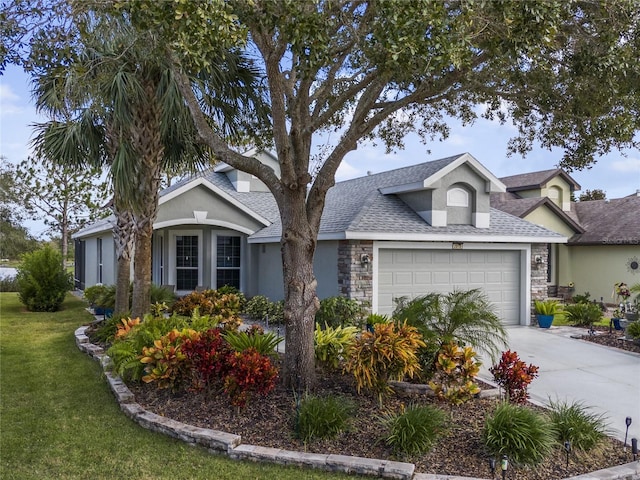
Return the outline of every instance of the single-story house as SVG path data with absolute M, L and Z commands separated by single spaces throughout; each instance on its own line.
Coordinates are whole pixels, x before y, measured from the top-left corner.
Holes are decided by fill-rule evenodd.
M 388 314 L 394 309 L 394 299 L 404 296 L 412 297 L 434 291 L 447 292 L 456 289 L 482 288 L 495 306 L 498 314 L 505 324 L 530 324 L 532 299 L 547 296 L 547 257 L 556 245 L 566 244 L 568 236 L 491 206 L 491 195 L 507 193 L 507 186 L 469 153 L 458 155 L 337 183 L 328 193 L 320 228 L 314 266 L 320 298 L 341 295 L 356 299 L 373 312 Z M 272 196 L 261 180 L 221 163 L 208 171 L 180 182 L 161 192 L 158 218 L 154 225 L 152 275 L 155 284 L 175 285 L 178 294 L 185 294 L 199 286 L 215 288 L 228 284 L 236 286 L 248 296 L 262 294 L 275 301 L 283 297 L 280 245 L 281 228 L 278 209 Z M 111 217 L 76 233 L 76 279 L 80 287 L 115 282 L 115 258 Z M 267 153 L 252 151 L 252 155 L 279 171 L 276 158 Z
M 566 244 L 548 244 L 547 282 L 549 287 L 548 295 L 568 298 L 577 293 L 582 294 L 589 292 L 591 299 L 615 304 L 616 298 L 612 295 L 615 283 L 623 282 L 630 286 L 640 282 L 640 189 L 633 195 L 617 199 L 572 202 L 572 194 L 581 188 L 570 175 L 560 168 L 505 177 L 500 179 L 506 187 L 506 192 L 491 193 L 491 206 L 561 234 L 569 239 Z

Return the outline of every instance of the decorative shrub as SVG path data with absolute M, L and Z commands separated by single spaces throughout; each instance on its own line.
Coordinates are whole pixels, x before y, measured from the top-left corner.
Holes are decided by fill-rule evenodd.
M 398 414 L 387 414 L 381 418 L 389 433 L 384 440 L 397 454 L 413 455 L 428 452 L 444 429 L 446 422 L 446 414 L 436 407 L 414 405 L 409 407 L 404 411 Z
M 526 403 L 529 397 L 528 391 L 528 386 L 538 375 L 538 367 L 532 364 L 526 365 L 526 363 L 519 359 L 517 352 L 512 352 L 508 350 L 502 354 L 500 362 L 489 369 L 493 375 L 497 384 L 505 390 L 506 397 L 508 402 L 519 404 Z
M 485 447 L 490 454 L 497 457 L 507 455 L 510 461 L 517 465 L 526 466 L 534 466 L 543 462 L 551 453 L 555 444 L 556 433 L 552 423 L 547 417 L 523 406 L 510 404 L 505 402 L 499 405 L 491 416 L 487 418 L 483 431 L 483 439 Z
M 547 300 L 543 301 L 539 300 L 534 300 L 535 309 L 536 313 L 540 315 L 552 316 L 563 311 L 563 309 L 559 302 L 555 300 Z
M 355 376 L 358 393 L 363 388 L 369 389 L 378 395 L 378 399 L 382 404 L 382 397 L 391 391 L 389 380 L 403 380 L 406 376 L 413 377 L 420 369 L 417 353 L 417 349 L 425 345 L 418 331 L 405 323 L 399 325 L 394 323 L 374 325 L 374 332 L 365 332 L 351 344 L 347 348 L 347 358 L 345 370 Z
M 270 323 L 276 324 L 284 322 L 284 304 L 282 301 L 278 302 L 271 302 L 266 296 L 260 295 L 256 295 L 246 302 L 243 312 L 254 320 L 264 320 L 268 317 Z
M 181 331 L 173 330 L 164 336 L 154 342 L 153 347 L 144 347 L 142 350 L 142 357 L 139 361 L 146 366 L 144 369 L 146 374 L 141 379 L 146 383 L 155 382 L 158 388 L 170 388 L 175 391 L 186 379 L 187 375 L 186 362 L 186 358 L 180 348 L 182 343 L 187 339 L 194 340 L 199 338 L 199 333 L 188 329 Z
M 119 325 L 121 324 L 121 320 L 129 317 L 125 314 L 117 314 L 100 322 L 95 330 L 91 335 L 91 336 L 99 342 L 104 343 L 109 343 L 113 342 L 116 333 Z
M 61 254 L 48 246 L 34 252 L 25 254 L 22 258 L 22 262 L 17 270 L 16 281 L 18 285 L 18 297 L 29 311 L 51 312 L 59 310 L 67 293 L 73 286 L 72 276 L 63 269 Z
M 239 315 L 241 308 L 241 302 L 239 296 L 233 293 L 222 293 L 216 290 L 206 290 L 202 292 L 193 292 L 176 301 L 172 308 L 173 313 L 187 316 L 191 316 L 197 308 L 200 315 L 219 316 L 219 322 L 226 325 L 225 327 L 232 330 L 237 329 L 241 322 Z
M 131 332 L 132 328 L 136 327 L 136 326 L 140 325 L 140 318 L 131 319 L 130 316 L 126 318 L 121 318 L 119 324 L 117 324 L 117 328 L 114 337 L 116 339 L 123 338 L 127 336 Z
M 443 344 L 454 341 L 460 345 L 469 345 L 476 349 L 485 351 L 496 357 L 505 346 L 507 335 L 502 322 L 495 313 L 494 308 L 485 293 L 478 289 L 465 291 L 456 291 L 449 293 L 432 293 L 409 300 L 405 297 L 396 300 L 396 306 L 392 317 L 400 321 L 406 320 L 408 324 L 417 328 L 428 346 L 425 352 L 421 352 L 422 366 L 428 370 L 433 369 L 436 358 L 436 353 Z
M 163 285 L 158 285 L 151 283 L 150 294 L 151 303 L 153 304 L 157 303 L 161 304 L 165 304 L 169 306 L 173 305 L 177 297 L 175 293 Z
M 588 292 L 583 293 L 585 294 L 577 294 L 572 297 L 573 302 L 577 304 L 586 303 L 590 303 L 590 293 Z
M 102 284 L 98 284 L 85 288 L 83 295 L 84 299 L 91 305 L 96 305 L 98 298 L 103 295 L 106 289 L 106 286 Z
M 329 327 L 356 325 L 360 325 L 362 321 L 362 310 L 360 305 L 356 300 L 347 298 L 342 296 L 332 296 L 324 299 L 320 301 L 320 307 L 315 316 L 315 320 L 316 324 L 325 325 Z
M 188 364 L 190 379 L 190 387 L 197 391 L 205 388 L 214 389 L 217 387 L 222 388 L 223 383 L 223 379 L 227 374 L 229 370 L 230 358 L 233 354 L 233 350 L 222 334 L 221 330 L 216 327 L 204 332 L 197 338 L 185 340 L 181 347 L 182 353 L 186 357 Z
M 602 312 L 599 306 L 593 303 L 575 303 L 577 304 L 567 305 L 564 310 L 566 318 L 568 322 L 578 326 L 589 326 L 601 320 L 602 316 Z
M 273 355 L 277 346 L 280 342 L 281 338 L 271 332 L 267 333 L 254 331 L 229 331 L 224 334 L 226 340 L 235 351 L 241 352 L 252 348 L 262 355 Z
M 343 361 L 345 356 L 345 352 L 354 341 L 355 337 L 359 330 L 354 326 L 347 326 L 327 327 L 322 330 L 317 322 L 314 334 L 315 356 L 316 360 L 326 367 L 333 369 L 338 369 Z
M 550 411 L 550 418 L 554 426 L 557 435 L 556 440 L 562 444 L 568 440 L 574 449 L 585 451 L 591 450 L 607 437 L 608 429 L 605 417 L 601 414 L 589 413 L 589 407 L 584 406 L 581 402 L 570 403 L 560 401 L 556 402 L 550 401 L 549 407 Z
M 626 329 L 626 335 L 632 338 L 633 339 L 640 339 L 640 321 L 635 321 L 629 323 Z
M 429 384 L 432 389 L 437 396 L 444 399 L 453 404 L 458 405 L 467 401 L 480 392 L 480 387 L 474 382 L 480 370 L 481 363 L 476 361 L 477 353 L 469 346 L 463 348 L 452 341 L 442 346 L 436 362 L 436 373 L 434 379 Z
M 246 298 L 244 294 L 237 288 L 229 285 L 225 285 L 215 290 L 221 295 L 225 295 L 232 294 L 238 297 L 240 305 L 240 311 L 242 311 L 246 303 Z
M 255 394 L 262 395 L 266 395 L 275 388 L 278 372 L 276 367 L 272 365 L 268 356 L 261 355 L 254 349 L 249 349 L 242 352 L 234 352 L 234 354 L 228 357 L 229 361 L 229 369 L 228 373 L 224 379 L 224 391 L 229 397 L 232 405 L 239 407 L 244 407 L 247 403 Z
M 349 425 L 350 416 L 352 415 L 354 407 L 348 400 L 334 396 L 320 397 L 311 395 L 307 395 L 301 400 L 296 420 L 296 430 L 298 437 L 307 442 L 316 438 L 330 438 L 347 429 Z

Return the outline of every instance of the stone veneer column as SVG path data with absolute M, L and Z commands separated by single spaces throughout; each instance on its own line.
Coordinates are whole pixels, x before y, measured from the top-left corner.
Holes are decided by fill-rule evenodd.
M 532 244 L 531 249 L 531 315 L 532 321 L 535 317 L 534 300 L 544 300 L 547 296 L 547 279 L 548 251 L 547 244 Z M 536 263 L 535 258 L 539 255 L 542 259 L 542 263 Z
M 338 247 L 338 290 L 341 295 L 358 301 L 366 312 L 371 312 L 373 290 L 372 286 L 373 274 L 373 241 L 369 240 L 340 240 Z M 369 262 L 365 263 L 362 261 L 363 255 L 368 255 Z

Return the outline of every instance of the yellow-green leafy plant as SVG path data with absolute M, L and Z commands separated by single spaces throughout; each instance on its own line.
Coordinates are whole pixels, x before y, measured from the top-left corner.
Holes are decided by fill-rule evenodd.
M 174 329 L 159 339 L 155 341 L 152 347 L 144 347 L 142 350 L 142 356 L 139 361 L 145 365 L 145 374 L 141 379 L 146 383 L 155 382 L 158 388 L 170 388 L 175 390 L 182 381 L 188 377 L 186 357 L 180 347 L 185 340 L 195 340 L 199 337 L 200 333 L 190 329 L 185 329 L 181 331 Z
M 469 400 L 481 391 L 475 380 L 480 370 L 481 362 L 477 361 L 477 354 L 471 346 L 461 347 L 455 342 L 451 342 L 442 346 L 438 354 L 436 362 L 436 372 L 434 378 L 429 385 L 437 396 L 444 399 L 453 404 L 458 405 Z
M 364 332 L 348 347 L 345 371 L 354 375 L 358 392 L 364 388 L 377 394 L 380 404 L 385 395 L 393 391 L 388 382 L 393 380 L 400 381 L 407 377 L 411 378 L 420 371 L 420 365 L 417 353 L 418 348 L 426 346 L 416 328 L 407 325 L 405 321 L 401 324 L 392 323 L 375 325 L 372 332 Z
M 319 323 L 316 323 L 316 328 L 314 334 L 315 356 L 316 360 L 326 367 L 332 369 L 338 369 L 343 361 L 347 349 L 353 342 L 359 330 L 354 326 L 340 326 L 332 327 L 325 325 L 324 329 L 321 328 Z

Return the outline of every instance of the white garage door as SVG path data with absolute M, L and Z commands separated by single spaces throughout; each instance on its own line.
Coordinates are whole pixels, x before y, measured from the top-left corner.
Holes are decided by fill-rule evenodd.
M 446 293 L 455 290 L 467 290 L 473 288 L 481 288 L 495 307 L 495 311 L 505 324 L 518 324 L 520 307 L 520 251 L 512 251 L 386 249 L 380 249 L 378 253 L 378 313 L 389 314 L 395 309 L 393 299 L 404 296 L 412 298 L 432 292 Z

